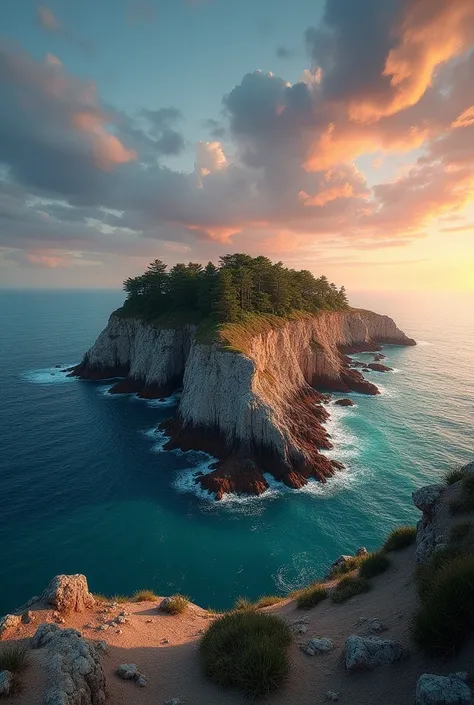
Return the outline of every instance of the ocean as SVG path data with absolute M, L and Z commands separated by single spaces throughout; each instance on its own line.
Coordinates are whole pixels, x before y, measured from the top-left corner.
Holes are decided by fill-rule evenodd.
M 124 297 L 120 291 L 0 291 L 0 296 L 0 580 L 0 614 L 15 608 L 40 591 L 58 573 L 85 573 L 92 591 L 109 595 L 130 594 L 145 586 L 164 596 L 178 591 L 204 607 L 228 609 L 239 595 L 253 599 L 265 594 L 284 594 L 321 576 L 332 560 L 363 545 L 374 550 L 391 530 L 401 524 L 414 524 L 420 516 L 411 503 L 411 491 L 424 484 L 438 481 L 449 468 L 473 459 L 474 365 L 474 296 L 457 294 L 356 294 L 350 302 L 392 316 L 404 331 L 419 342 L 415 348 L 385 348 L 393 373 L 366 373 L 383 391 L 379 397 L 352 396 L 357 405 L 349 408 L 332 407 L 329 428 L 335 447 L 331 454 L 347 466 L 324 486 L 315 482 L 298 492 L 274 483 L 262 498 L 228 498 L 218 504 L 194 489 L 193 474 L 210 463 L 203 453 L 163 452 L 163 439 L 155 430 L 158 423 L 172 413 L 178 397 L 162 402 L 107 395 L 109 385 L 68 378 L 58 369 L 78 362 Z

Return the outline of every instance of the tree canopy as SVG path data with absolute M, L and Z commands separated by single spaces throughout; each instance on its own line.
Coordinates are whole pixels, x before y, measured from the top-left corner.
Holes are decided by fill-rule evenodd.
M 344 287 L 338 288 L 324 276 L 316 277 L 308 270 L 295 270 L 284 267 L 282 262 L 274 263 L 265 256 L 252 257 L 246 254 L 237 253 L 222 256 L 217 267 L 211 261 L 205 266 L 193 262 L 176 264 L 168 272 L 166 264 L 159 260 L 154 260 L 143 274 L 125 281 L 123 286 L 127 296 L 124 306 L 124 312 L 149 318 L 158 318 L 166 314 L 184 315 L 191 319 L 212 318 L 222 323 L 239 321 L 248 313 L 272 314 L 285 316 L 296 310 L 310 312 L 316 312 L 323 309 L 338 310 L 349 307 Z

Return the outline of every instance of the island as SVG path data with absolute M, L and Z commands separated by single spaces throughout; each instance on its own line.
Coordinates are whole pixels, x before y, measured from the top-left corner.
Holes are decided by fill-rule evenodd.
M 165 264 L 156 259 L 143 275 L 125 280 L 126 303 L 111 315 L 107 326 L 70 374 L 85 380 L 115 380 L 110 393 L 135 393 L 144 398 L 165 398 L 181 387 L 182 392 L 175 415 L 160 426 L 169 437 L 165 449 L 201 450 L 217 458 L 209 473 L 196 476 L 197 483 L 220 499 L 227 493 L 262 494 L 268 487 L 267 474 L 291 488 L 301 488 L 311 478 L 324 482 L 343 466 L 323 453 L 333 447 L 324 423 L 329 418 L 327 392 L 379 394 L 377 386 L 364 378 L 349 354 L 380 351 L 383 345 L 416 345 L 388 316 L 350 307 L 344 288 L 339 289 L 323 276 L 316 278 L 308 271 L 296 271 L 263 257 L 235 254 L 222 257 L 218 265 L 177 264 L 168 272 Z

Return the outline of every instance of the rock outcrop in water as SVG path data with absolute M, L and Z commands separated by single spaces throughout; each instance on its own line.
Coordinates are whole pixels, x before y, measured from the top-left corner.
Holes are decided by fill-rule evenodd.
M 106 328 L 72 374 L 85 379 L 126 378 L 112 388 L 112 392 L 134 391 L 141 396 L 166 396 L 182 384 L 183 390 L 176 417 L 162 425 L 170 438 L 166 448 L 199 449 L 214 455 L 218 460 L 211 473 L 196 478 L 196 482 L 220 499 L 226 492 L 262 493 L 268 486 L 265 473 L 293 488 L 300 488 L 311 478 L 324 481 L 342 466 L 319 452 L 333 447 L 322 423 L 328 419 L 323 391 L 354 392 L 375 395 L 379 393 L 377 387 L 351 366 L 350 353 L 380 350 L 381 345 L 415 345 L 389 317 L 362 310 L 352 309 L 346 311 L 326 312 L 283 322 L 279 327 L 267 328 L 260 334 L 248 336 L 242 352 L 230 351 L 219 343 L 203 344 L 195 341 L 196 327 L 189 325 L 174 329 L 162 329 L 137 319 L 128 319 L 113 313 Z

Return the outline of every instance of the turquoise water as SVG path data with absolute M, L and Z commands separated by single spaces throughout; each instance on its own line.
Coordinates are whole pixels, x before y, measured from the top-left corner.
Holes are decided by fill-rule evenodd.
M 388 364 L 396 369 L 390 374 L 367 373 L 383 390 L 379 398 L 354 395 L 354 408 L 333 408 L 330 428 L 336 447 L 332 454 L 348 467 L 325 486 L 313 483 L 299 493 L 274 484 L 263 498 L 231 499 L 218 503 L 196 494 L 191 474 L 209 461 L 200 453 L 162 452 L 162 440 L 153 428 L 172 411 L 176 398 L 163 404 L 107 394 L 107 386 L 68 379 L 54 366 L 76 363 L 104 326 L 109 313 L 121 303 L 121 292 L 0 292 L 0 297 L 1 364 L 0 483 L 0 614 L 20 604 L 40 590 L 55 573 L 85 572 L 94 591 L 115 594 L 148 587 L 163 595 L 180 590 L 205 607 L 228 608 L 239 594 L 253 598 L 266 593 L 282 594 L 320 576 L 331 560 L 362 545 L 375 549 L 394 526 L 418 520 L 409 498 L 413 489 L 440 476 L 454 464 L 472 459 L 474 380 L 472 360 L 474 296 L 357 295 L 352 303 L 392 315 L 403 329 L 420 342 L 416 348 L 387 348 Z

